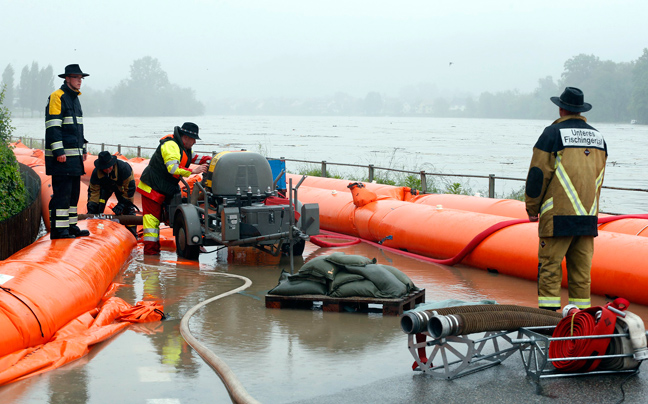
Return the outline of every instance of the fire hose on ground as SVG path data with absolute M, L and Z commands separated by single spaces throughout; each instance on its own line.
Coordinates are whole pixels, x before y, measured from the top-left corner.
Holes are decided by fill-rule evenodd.
M 595 306 L 580 311 L 575 305 L 567 305 L 563 310 L 564 317 L 556 327 L 553 333 L 552 337 L 557 339 L 549 346 L 549 358 L 567 359 L 556 360 L 552 363 L 556 368 L 565 372 L 582 371 L 591 371 L 595 369 L 633 369 L 638 368 L 640 362 L 648 358 L 648 351 L 644 324 L 640 317 L 631 312 L 626 311 L 630 304 L 626 299 L 618 298 L 604 306 Z M 622 353 L 633 353 L 632 357 L 620 358 L 573 360 L 566 358 L 585 357 L 593 358 L 603 355 L 613 355 Z M 575 336 L 598 336 L 598 338 L 568 339 Z M 627 333 L 628 338 L 614 337 L 615 330 L 618 335 Z
M 196 350 L 206 363 L 218 374 L 227 390 L 233 403 L 255 404 L 260 402 L 253 398 L 245 389 L 231 369 L 227 364 L 192 335 L 189 326 L 189 320 L 198 309 L 212 302 L 222 298 L 239 292 L 248 288 L 252 284 L 251 280 L 245 277 L 233 274 L 220 273 L 219 275 L 237 278 L 245 281 L 244 285 L 224 293 L 201 302 L 190 309 L 183 317 L 180 324 L 180 331 L 182 336 L 191 347 Z

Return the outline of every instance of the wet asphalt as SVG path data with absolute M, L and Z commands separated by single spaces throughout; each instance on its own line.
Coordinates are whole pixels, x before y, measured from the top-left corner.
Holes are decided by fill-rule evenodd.
M 144 257 L 139 247 L 114 281 L 124 284 L 116 295 L 130 302 L 146 299 L 162 299 L 168 317 L 166 321 L 131 326 L 120 334 L 94 347 L 86 357 L 53 371 L 0 387 L 0 403 L 142 403 L 151 404 L 228 403 L 230 399 L 218 376 L 182 338 L 179 332 L 180 319 L 195 304 L 240 286 L 241 281 L 218 275 L 227 272 L 248 277 L 253 283 L 249 289 L 215 302 L 198 311 L 190 323 L 192 333 L 227 363 L 250 394 L 263 403 L 555 403 L 648 403 L 645 364 L 639 373 L 544 379 L 537 382 L 527 375 L 519 352 L 515 352 L 500 364 L 453 380 L 440 379 L 411 369 L 413 358 L 407 347 L 407 335 L 400 330 L 399 318 L 378 313 L 324 312 L 317 307 L 307 310 L 265 308 L 264 297 L 276 284 L 282 270 L 290 270 L 290 263 L 284 258 L 279 264 L 259 265 L 228 263 L 224 252 L 202 255 L 198 263 L 179 260 L 173 251 L 164 251 L 160 257 Z M 535 305 L 535 283 L 459 266 L 450 268 L 396 255 L 368 245 L 358 245 L 335 249 L 346 253 L 377 258 L 379 263 L 392 265 L 402 270 L 420 287 L 426 289 L 427 302 L 452 298 L 467 301 L 491 299 L 504 304 Z M 307 259 L 333 252 L 308 244 L 303 257 L 295 260 L 295 271 Z M 637 305 L 634 310 L 646 321 L 648 309 Z

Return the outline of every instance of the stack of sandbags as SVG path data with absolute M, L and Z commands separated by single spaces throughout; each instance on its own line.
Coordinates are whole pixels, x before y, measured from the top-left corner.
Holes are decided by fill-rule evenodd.
M 268 294 L 283 295 L 325 295 L 333 297 L 365 297 L 388 298 L 400 298 L 418 289 L 407 275 L 396 268 L 388 265 L 376 264 L 377 260 L 355 255 L 346 255 L 340 251 L 330 255 L 317 257 L 304 264 L 297 274 L 291 275 L 283 271 L 279 280 L 279 284 Z

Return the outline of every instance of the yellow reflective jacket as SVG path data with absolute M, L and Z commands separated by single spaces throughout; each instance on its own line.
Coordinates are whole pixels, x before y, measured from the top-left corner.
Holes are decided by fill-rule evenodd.
M 539 215 L 539 236 L 543 237 L 588 235 L 596 237 L 600 192 L 603 181 L 607 156 L 607 147 L 602 134 L 586 123 L 584 116 L 570 115 L 558 119 L 545 129 L 535 145 L 526 182 L 525 197 L 526 209 L 529 216 Z

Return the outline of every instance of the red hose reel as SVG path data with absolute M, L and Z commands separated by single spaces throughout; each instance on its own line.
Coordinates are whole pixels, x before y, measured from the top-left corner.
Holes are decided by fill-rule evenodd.
M 614 334 L 617 316 L 614 312 L 625 311 L 630 304 L 626 299 L 618 298 L 604 306 L 596 306 L 581 310 L 574 307 L 569 312 L 559 323 L 554 330 L 552 337 L 576 337 Z M 605 355 L 611 338 L 591 338 L 559 340 L 552 341 L 549 347 L 549 358 L 568 358 L 585 357 Z M 558 371 L 571 372 L 586 372 L 596 370 L 602 359 L 582 359 L 580 360 L 559 360 L 552 363 Z

